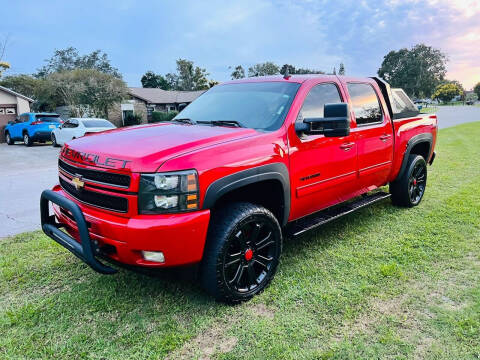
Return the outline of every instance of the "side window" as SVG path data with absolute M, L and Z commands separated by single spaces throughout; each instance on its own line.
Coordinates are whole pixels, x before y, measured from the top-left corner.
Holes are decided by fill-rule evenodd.
M 306 118 L 324 118 L 324 105 L 330 103 L 338 103 L 342 102 L 342 100 L 338 89 L 336 85 L 332 83 L 325 83 L 317 85 L 311 89 L 306 98 L 299 113 L 296 122 L 302 122 Z
M 68 120 L 63 124 L 63 128 L 70 128 L 74 127 L 72 123 L 72 120 Z
M 356 83 L 348 83 L 347 86 L 352 103 L 357 125 L 365 125 L 382 121 L 382 114 L 378 98 L 373 88 L 370 84 Z
M 418 116 L 419 112 L 418 108 L 416 106 L 405 93 L 402 89 L 391 89 L 391 100 L 393 107 L 393 118 L 396 119 L 410 117 Z

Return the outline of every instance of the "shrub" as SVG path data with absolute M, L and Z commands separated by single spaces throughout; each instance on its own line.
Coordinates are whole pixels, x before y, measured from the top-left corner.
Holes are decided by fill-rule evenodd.
M 434 99 L 438 99 L 445 103 L 450 101 L 455 97 L 459 95 L 463 95 L 463 94 L 462 90 L 458 87 L 458 85 L 451 83 L 445 83 L 447 84 L 440 85 L 436 88 L 435 92 L 432 97 Z
M 154 111 L 152 112 L 151 121 L 149 121 L 153 123 L 158 122 L 172 121 L 171 120 L 179 113 L 175 111 L 168 112 Z
M 124 119 L 124 126 L 139 125 L 141 122 L 142 118 L 140 114 L 136 114 L 134 113 L 132 114 L 127 114 Z

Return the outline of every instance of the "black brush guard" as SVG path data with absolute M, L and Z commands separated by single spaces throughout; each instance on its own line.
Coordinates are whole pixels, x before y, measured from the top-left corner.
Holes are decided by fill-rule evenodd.
M 89 234 L 86 221 L 82 212 L 78 205 L 72 201 L 50 190 L 44 190 L 41 195 L 40 201 L 41 221 L 42 230 L 48 236 L 71 252 L 80 259 L 87 264 L 94 270 L 102 274 L 115 274 L 117 270 L 103 264 L 96 259 L 95 254 L 98 248 L 92 244 Z M 57 222 L 54 215 L 50 215 L 49 206 L 49 202 L 54 203 L 71 213 L 77 225 L 81 243 L 78 242 L 73 238 L 59 229 L 65 226 Z

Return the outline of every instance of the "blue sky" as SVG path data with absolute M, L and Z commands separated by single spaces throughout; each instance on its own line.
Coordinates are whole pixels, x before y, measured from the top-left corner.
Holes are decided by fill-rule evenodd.
M 354 1 L 346 0 L 324 1 L 257 0 L 235 1 L 144 1 L 139 0 L 95 1 L 44 1 L 3 0 L 0 27 L 0 38 L 9 38 L 5 59 L 11 63 L 10 74 L 35 72 L 55 50 L 74 45 L 83 54 L 99 48 L 108 54 L 112 64 L 119 69 L 129 86 L 140 86 L 141 75 L 148 70 L 163 73 L 175 71 L 175 59 L 180 57 L 192 60 L 198 65 L 207 69 L 211 78 L 221 81 L 229 80 L 230 66 L 241 64 L 246 68 L 256 62 L 272 61 L 280 65 L 285 63 L 329 71 L 343 61 L 348 74 L 364 76 L 374 75 L 388 51 L 422 42 L 439 48 L 449 55 L 448 78 L 459 80 L 468 88 L 480 80 L 480 21 L 480 0 L 416 0 Z

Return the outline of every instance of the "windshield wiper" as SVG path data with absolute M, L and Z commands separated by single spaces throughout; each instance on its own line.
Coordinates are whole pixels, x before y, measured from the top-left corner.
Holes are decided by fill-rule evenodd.
M 225 126 L 242 127 L 246 127 L 239 122 L 234 120 L 213 120 L 211 121 L 199 121 L 196 123 L 209 124 L 210 124 L 214 126 Z
M 196 121 L 193 120 L 189 118 L 175 118 L 171 121 L 182 122 L 180 123 L 196 124 Z

